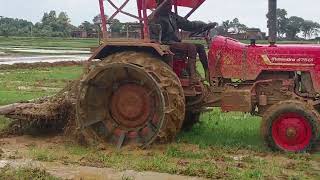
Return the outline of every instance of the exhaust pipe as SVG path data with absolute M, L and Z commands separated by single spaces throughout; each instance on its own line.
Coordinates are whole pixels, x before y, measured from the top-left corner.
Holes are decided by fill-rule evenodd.
M 269 41 L 270 45 L 275 45 L 277 38 L 277 0 L 269 0 L 269 11 L 267 17 L 268 17 L 268 21 L 269 37 Z

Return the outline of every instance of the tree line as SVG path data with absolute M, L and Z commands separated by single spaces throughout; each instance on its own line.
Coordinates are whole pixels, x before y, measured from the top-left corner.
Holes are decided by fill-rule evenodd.
M 73 30 L 83 31 L 88 34 L 99 33 L 100 29 L 99 25 L 101 22 L 100 14 L 94 17 L 91 22 L 85 21 L 78 26 L 71 25 L 71 21 L 66 12 L 60 12 L 58 15 L 56 11 L 51 11 L 48 13 L 45 12 L 40 22 L 34 24 L 31 22 L 21 19 L 8 18 L 0 16 L 0 36 L 23 36 L 46 37 L 70 37 Z M 288 12 L 284 9 L 277 9 L 278 37 L 282 39 L 295 40 L 302 36 L 305 39 L 309 39 L 318 36 L 320 31 L 320 23 L 309 20 L 306 20 L 301 17 L 295 16 L 288 17 Z M 222 22 L 217 28 L 219 34 L 225 35 L 229 33 L 237 34 L 246 32 L 248 28 L 245 24 L 241 23 L 237 17 L 232 20 L 227 20 Z M 108 26 L 111 32 L 122 32 L 127 27 L 117 19 L 113 19 Z
M 304 39 L 309 39 L 313 37 L 317 37 L 319 35 L 320 29 L 320 23 L 309 20 L 306 20 L 301 17 L 295 16 L 288 17 L 288 12 L 284 9 L 277 9 L 277 13 L 278 31 L 278 37 L 281 38 L 290 40 L 294 40 L 299 38 L 298 35 L 300 34 L 302 35 Z
M 57 15 L 56 11 L 51 11 L 48 13 L 44 13 L 44 14 L 40 22 L 34 24 L 31 22 L 24 20 L 4 17 L 0 17 L 0 36 L 23 36 L 27 37 L 31 36 L 38 37 L 69 37 L 72 31 L 75 27 L 69 22 L 71 22 L 66 12 L 61 12 Z
M 10 36 L 33 37 L 71 37 L 73 31 L 83 31 L 89 34 L 95 33 L 99 33 L 100 29 L 99 25 L 101 21 L 100 15 L 95 16 L 91 22 L 85 21 L 78 26 L 71 25 L 71 21 L 66 12 L 60 12 L 58 15 L 56 11 L 53 10 L 48 13 L 44 13 L 43 17 L 42 17 L 41 21 L 34 24 L 31 22 L 23 19 L 11 18 L 0 16 L 0 36 L 6 36 L 6 37 Z M 122 30 L 123 26 L 119 20 L 114 19 L 109 26 L 110 30 L 117 32 Z

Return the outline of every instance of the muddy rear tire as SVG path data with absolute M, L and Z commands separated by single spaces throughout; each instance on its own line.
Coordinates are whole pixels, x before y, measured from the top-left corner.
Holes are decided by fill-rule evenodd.
M 313 107 L 303 102 L 292 100 L 281 102 L 270 107 L 265 113 L 263 117 L 263 121 L 261 127 L 261 132 L 264 139 L 267 145 L 272 149 L 277 151 L 292 152 L 298 153 L 312 150 L 320 139 L 319 132 L 320 128 L 319 115 L 313 108 Z
M 77 103 L 77 121 L 79 127 L 86 136 L 90 136 L 97 140 L 115 144 L 119 147 L 129 144 L 134 144 L 144 148 L 156 141 L 163 143 L 169 142 L 175 139 L 176 135 L 181 129 L 184 118 L 185 110 L 184 94 L 182 87 L 178 78 L 166 63 L 161 61 L 161 58 L 147 53 L 139 52 L 122 52 L 108 56 L 100 62 L 84 77 L 80 86 L 80 91 Z

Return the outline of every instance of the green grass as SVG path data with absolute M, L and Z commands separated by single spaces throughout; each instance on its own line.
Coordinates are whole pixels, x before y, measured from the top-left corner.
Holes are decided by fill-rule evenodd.
M 250 114 L 238 113 L 221 113 L 219 108 L 215 108 L 212 112 L 203 114 L 201 118 L 201 123 L 196 125 L 190 132 L 184 132 L 179 136 L 178 141 L 183 142 L 200 145 L 204 147 L 212 146 L 229 147 L 234 149 L 241 148 L 257 150 L 261 151 L 265 150 L 265 146 L 264 146 L 260 136 L 260 124 L 261 120 L 259 117 L 251 116 Z
M 33 147 L 31 147 L 30 150 L 29 154 L 34 160 L 48 162 L 53 162 L 53 161 L 58 159 L 58 156 L 54 153 L 55 152 L 49 149 L 41 149 Z
M 53 95 L 65 86 L 67 82 L 79 78 L 83 70 L 81 66 L 70 66 L 68 67 L 40 68 L 28 69 L 4 70 L 0 70 L 0 80 L 1 84 L 0 89 L 0 105 L 8 104 L 20 101 L 29 100 L 49 95 Z
M 235 150 L 228 148 L 222 148 L 214 146 L 206 148 L 201 148 L 198 146 L 185 143 L 180 143 L 163 146 L 155 146 L 151 149 L 142 150 L 134 149 L 126 149 L 118 150 L 112 147 L 107 147 L 105 151 L 95 147 L 85 147 L 74 144 L 67 143 L 65 144 L 58 144 L 47 147 L 31 147 L 29 150 L 32 159 L 48 162 L 62 162 L 66 164 L 73 164 L 78 165 L 111 168 L 119 170 L 151 171 L 174 174 L 178 174 L 190 176 L 196 176 L 215 179 L 219 178 L 228 179 L 277 179 L 282 178 L 287 179 L 294 178 L 303 179 L 307 178 L 316 179 L 320 176 L 319 170 L 310 164 L 310 160 L 317 161 L 310 155 L 297 155 L 293 154 L 289 156 L 274 153 L 262 154 L 255 151 L 245 151 L 242 149 Z
M 21 168 L 15 169 L 9 167 L 5 167 L 5 168 L 0 169 L 0 179 L 7 180 L 48 180 L 57 180 L 60 178 L 56 178 L 52 176 L 45 171 L 40 169 L 25 168 Z
M 0 116 L 0 131 L 8 127 L 8 126 L 10 122 L 10 120 L 2 116 Z

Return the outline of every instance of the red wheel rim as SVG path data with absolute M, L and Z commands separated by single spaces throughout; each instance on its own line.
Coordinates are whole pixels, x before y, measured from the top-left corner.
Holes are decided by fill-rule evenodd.
M 148 120 L 149 116 L 152 112 L 151 104 L 153 104 L 152 98 L 148 94 L 148 89 L 138 85 L 134 84 L 127 84 L 120 87 L 113 95 L 111 99 L 111 112 L 114 119 L 124 127 L 129 128 L 136 128 L 144 125 Z
M 293 151 L 291 152 L 299 151 L 303 151 L 310 143 L 312 136 L 312 128 L 310 122 L 304 117 L 296 113 L 285 113 L 287 114 L 282 115 L 272 123 L 272 135 L 275 142 L 279 147 L 287 151 Z

